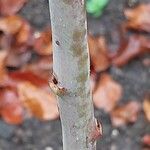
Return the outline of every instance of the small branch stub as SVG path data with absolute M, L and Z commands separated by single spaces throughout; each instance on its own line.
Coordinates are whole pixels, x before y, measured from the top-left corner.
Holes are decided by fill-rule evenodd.
M 65 95 L 65 94 L 67 90 L 63 87 L 61 87 L 58 83 L 58 79 L 57 79 L 55 74 L 53 72 L 52 78 L 50 80 L 49 84 L 50 88 L 53 92 L 54 94 L 60 96 Z
M 96 125 L 95 128 L 91 133 L 89 138 L 87 138 L 87 142 L 93 145 L 96 141 L 98 139 L 102 136 L 102 126 L 100 122 L 96 119 L 95 120 Z

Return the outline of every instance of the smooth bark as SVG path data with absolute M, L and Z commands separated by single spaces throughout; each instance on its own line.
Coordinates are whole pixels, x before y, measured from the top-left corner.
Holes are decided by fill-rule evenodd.
M 50 84 L 51 88 L 57 95 L 58 100 L 58 104 L 62 126 L 63 142 L 63 150 L 96 150 L 95 141 L 95 136 L 97 136 L 97 131 L 94 131 L 97 129 L 95 120 L 91 94 L 90 89 L 90 71 L 89 52 L 87 42 L 87 28 L 86 15 L 85 4 L 84 0 L 49 0 L 52 30 L 53 44 L 53 63 L 54 77 Z

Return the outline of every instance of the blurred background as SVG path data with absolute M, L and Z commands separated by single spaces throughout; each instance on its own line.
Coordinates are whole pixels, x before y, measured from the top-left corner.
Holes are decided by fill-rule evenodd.
M 95 116 L 102 123 L 103 129 L 103 137 L 97 143 L 97 150 L 150 150 L 150 58 L 150 0 L 88 0 L 86 6 L 88 14 L 88 39 L 90 52 L 91 66 L 91 88 L 93 92 L 93 100 L 95 108 Z M 0 117 L 0 150 L 62 150 L 62 142 L 61 127 L 57 105 L 56 98 L 49 89 L 48 82 L 52 72 L 52 45 L 51 41 L 52 37 L 51 33 L 48 0 L 0 0 Z

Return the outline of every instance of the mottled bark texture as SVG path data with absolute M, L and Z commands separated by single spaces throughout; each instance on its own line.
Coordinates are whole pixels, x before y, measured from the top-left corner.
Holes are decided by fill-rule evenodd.
M 96 144 L 95 140 L 100 134 L 99 126 L 95 120 L 91 94 L 90 87 L 90 71 L 89 52 L 87 42 L 87 24 L 86 19 L 85 0 L 49 0 L 52 29 L 53 45 L 53 65 L 54 75 L 52 81 L 50 82 L 50 86 L 57 96 L 60 115 L 62 125 L 63 143 L 63 150 L 96 150 Z

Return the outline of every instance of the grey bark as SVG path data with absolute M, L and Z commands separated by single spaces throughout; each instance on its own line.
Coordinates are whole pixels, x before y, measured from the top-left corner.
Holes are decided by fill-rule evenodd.
M 62 126 L 63 142 L 63 150 L 95 150 L 96 148 L 95 135 L 96 125 L 94 117 L 94 113 L 92 101 L 92 97 L 90 89 L 90 71 L 89 52 L 87 42 L 87 24 L 86 19 L 85 0 L 49 0 L 52 30 L 53 44 L 53 69 L 55 78 L 51 84 L 51 87 L 57 95 L 59 109 Z

